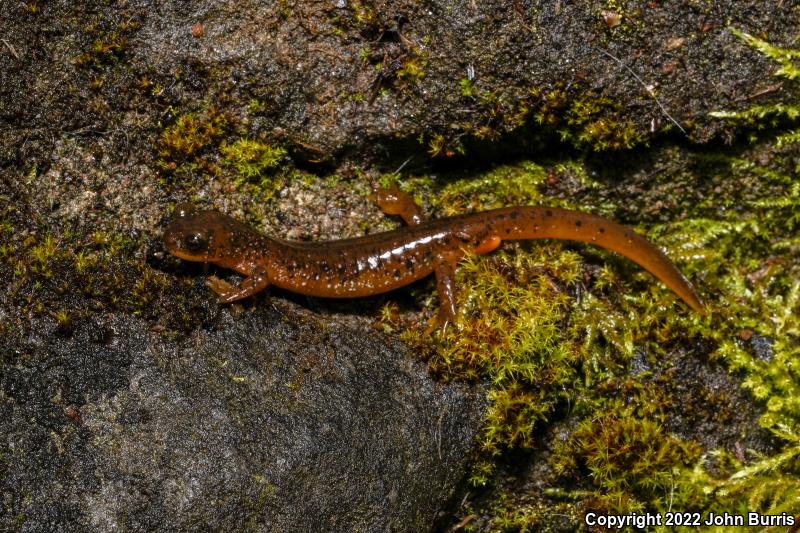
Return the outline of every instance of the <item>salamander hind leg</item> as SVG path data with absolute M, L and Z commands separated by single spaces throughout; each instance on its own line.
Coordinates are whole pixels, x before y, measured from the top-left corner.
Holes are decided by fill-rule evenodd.
M 217 294 L 219 303 L 231 303 L 248 297 L 266 288 L 269 284 L 269 280 L 264 270 L 260 269 L 256 269 L 251 275 L 244 279 L 238 287 L 231 284 L 215 276 L 211 276 L 207 279 L 206 284 L 209 288 Z
M 419 207 L 409 195 L 402 192 L 396 185 L 389 188 L 377 188 L 370 196 L 370 200 L 376 203 L 385 214 L 390 215 L 399 215 L 407 225 L 416 225 L 422 223 L 425 219 Z
M 440 302 L 436 325 L 443 333 L 449 324 L 455 322 L 456 316 L 456 299 L 454 278 L 456 265 L 458 257 L 454 255 L 449 255 L 442 258 L 434 271 L 436 280 L 437 290 Z

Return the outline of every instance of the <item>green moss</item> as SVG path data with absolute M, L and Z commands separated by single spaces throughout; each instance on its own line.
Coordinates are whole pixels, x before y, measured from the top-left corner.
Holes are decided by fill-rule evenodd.
M 580 423 L 567 440 L 557 442 L 550 460 L 559 475 L 568 475 L 574 478 L 586 476 L 591 479 L 592 509 L 605 513 L 627 514 L 633 512 L 645 512 L 654 508 L 668 509 L 670 494 L 674 487 L 675 472 L 681 467 L 688 467 L 700 457 L 700 447 L 697 443 L 684 441 L 667 433 L 652 406 L 659 404 L 628 399 L 615 399 L 608 402 Z
M 287 153 L 285 148 L 253 139 L 242 138 L 231 144 L 223 142 L 220 146 L 220 150 L 227 164 L 233 166 L 237 171 L 240 182 L 249 181 L 262 181 L 280 167 L 286 160 Z
M 539 243 L 482 257 L 468 258 L 459 265 L 457 280 L 461 288 L 458 320 L 459 328 L 451 330 L 439 340 L 438 348 L 430 360 L 432 371 L 446 378 L 488 378 L 494 384 L 489 394 L 490 406 L 481 438 L 482 448 L 488 458 L 509 448 L 530 446 L 536 428 L 546 421 L 560 403 L 568 399 L 574 383 L 580 381 L 581 368 L 587 365 L 582 347 L 584 322 L 572 329 L 568 327 L 568 312 L 573 304 L 567 294 L 581 280 L 584 266 L 580 256 L 557 243 Z M 486 209 L 506 205 L 537 203 L 544 198 L 539 189 L 549 176 L 542 166 L 526 163 L 518 167 L 502 167 L 479 178 L 450 183 L 432 196 L 444 215 L 476 208 Z M 473 471 L 472 482 L 478 484 L 485 483 L 492 471 L 490 461 L 485 460 Z
M 428 143 L 428 152 L 431 157 L 437 157 L 441 156 L 448 157 L 452 157 L 458 154 L 463 154 L 465 153 L 463 145 L 459 140 L 446 137 L 443 134 L 435 133 L 432 134 Z
M 97 70 L 102 69 L 104 65 L 118 62 L 123 58 L 128 46 L 127 36 L 137 25 L 131 18 L 114 26 L 109 23 L 92 23 L 84 28 L 84 33 L 94 38 L 93 42 L 87 50 L 73 59 L 73 63 L 79 67 L 85 67 Z M 112 26 L 112 29 L 106 29 L 106 26 Z
M 243 189 L 261 201 L 268 200 L 292 175 L 289 156 L 286 148 L 280 144 L 268 141 L 264 136 L 250 137 L 243 134 L 247 131 L 247 121 L 230 114 L 223 114 L 213 107 L 179 114 L 173 123 L 165 128 L 159 138 L 160 163 L 167 175 L 180 182 L 185 192 L 190 192 L 211 177 L 232 188 Z M 267 113 L 267 104 L 260 100 L 252 100 L 248 105 L 248 113 Z
M 735 35 L 743 40 L 750 46 L 777 63 L 780 68 L 773 74 L 791 80 L 795 80 L 800 79 L 800 50 L 776 47 L 756 37 L 731 27 L 731 30 Z
M 15 254 L 15 248 L 12 244 L 8 243 L 0 243 L 0 261 L 6 262 L 10 262 L 12 258 Z
M 403 60 L 400 68 L 395 73 L 396 79 L 407 87 L 414 86 L 426 76 L 428 64 L 427 54 L 424 50 L 413 48 L 406 59 Z
M 491 522 L 490 527 L 473 529 L 468 524 L 465 531 L 518 532 L 523 533 L 570 530 L 567 528 L 559 528 L 557 524 L 576 524 L 581 522 L 583 515 L 568 503 L 554 502 L 545 504 L 534 501 L 520 505 L 511 494 L 502 491 L 491 505 L 491 513 L 494 518 Z
M 459 83 L 461 88 L 461 95 L 470 98 L 478 96 L 478 91 L 470 79 L 462 78 Z
M 725 513 L 740 514 L 744 512 L 756 512 L 775 515 L 786 514 L 796 516 L 796 503 L 800 495 L 800 477 L 797 466 L 800 461 L 800 434 L 787 428 L 779 428 L 773 431 L 787 446 L 779 453 L 745 464 L 732 453 L 721 450 L 712 451 L 692 469 L 683 470 L 673 495 L 673 504 L 684 509 L 710 509 L 719 514 Z M 716 465 L 714 475 L 704 465 L 709 463 Z
M 723 110 L 709 113 L 711 117 L 726 119 L 735 123 L 743 123 L 758 129 L 779 126 L 782 121 L 796 122 L 800 114 L 800 105 L 788 103 L 773 103 L 764 105 L 756 104 L 742 110 L 733 111 Z M 731 27 L 732 33 L 741 39 L 747 44 L 775 63 L 778 67 L 772 75 L 787 80 L 786 83 L 792 83 L 795 91 L 797 90 L 796 82 L 800 77 L 800 49 L 793 49 L 776 47 L 756 37 Z M 800 130 L 795 130 L 783 134 L 777 139 L 778 146 L 788 145 L 800 141 Z
M 687 311 L 677 297 L 631 263 L 587 246 L 548 241 L 505 246 L 491 255 L 465 259 L 457 271 L 459 310 L 457 324 L 442 335 L 427 338 L 421 329 L 406 328 L 402 338 L 425 348 L 431 369 L 443 379 L 480 379 L 490 382 L 490 404 L 479 440 L 482 452 L 469 476 L 474 485 L 490 485 L 497 480 L 496 460 L 515 448 L 549 449 L 552 474 L 539 480 L 547 490 L 520 495 L 503 489 L 492 503 L 464 511 L 485 516 L 491 530 L 531 528 L 551 523 L 542 509 L 557 507 L 567 516 L 580 517 L 586 509 L 622 512 L 667 510 L 671 496 L 673 510 L 782 512 L 799 494 L 797 453 L 800 422 L 800 298 L 800 185 L 795 178 L 797 146 L 759 146 L 739 155 L 697 151 L 668 172 L 650 179 L 649 187 L 663 193 L 646 197 L 648 202 L 672 201 L 672 222 L 647 226 L 648 233 L 698 286 L 711 312 L 706 318 Z M 781 438 L 783 444 L 774 452 L 747 463 L 728 452 L 705 447 L 703 435 L 678 437 L 665 429 L 704 406 L 685 404 L 685 398 L 671 396 L 669 370 L 630 375 L 633 359 L 682 366 L 683 358 L 696 358 L 694 350 L 709 351 L 709 359 L 723 362 L 764 410 L 759 424 Z M 627 210 L 626 200 L 593 180 L 580 162 L 566 162 L 549 169 L 530 163 L 502 167 L 478 176 L 446 182 L 425 177 L 404 180 L 400 187 L 428 201 L 423 208 L 445 215 L 515 204 L 547 204 L 610 215 Z M 554 420 L 562 420 L 555 441 L 542 444 Z M 552 195 L 552 184 L 581 194 Z M 727 391 L 706 391 L 727 406 Z M 708 413 L 722 422 L 724 412 Z
M 268 112 L 270 107 L 265 101 L 257 99 L 253 99 L 248 102 L 247 109 L 248 113 L 258 115 L 262 115 Z
M 588 147 L 595 151 L 628 149 L 645 141 L 631 120 L 627 119 L 620 105 L 607 98 L 599 95 L 592 91 L 577 92 L 573 87 L 571 95 L 558 88 L 543 95 L 539 102 L 534 102 L 531 107 L 538 108 L 534 113 L 534 118 L 538 123 L 550 125 L 558 129 L 561 138 L 579 148 Z
M 560 207 L 572 205 L 562 200 L 549 198 L 541 190 L 549 176 L 548 170 L 543 166 L 530 162 L 522 162 L 513 166 L 500 166 L 479 176 L 474 176 L 469 179 L 458 180 L 445 184 L 436 194 L 432 195 L 433 205 L 445 215 L 454 215 L 469 210 L 498 208 L 513 205 L 532 205 L 547 202 L 551 205 Z M 571 164 L 566 164 L 560 169 L 575 171 L 587 186 L 589 183 L 585 174 L 577 167 Z M 417 180 L 413 182 L 414 186 L 422 186 L 426 182 Z
M 10 268 L 9 284 L 2 304 L 15 307 L 17 312 L 23 315 L 48 315 L 54 319 L 57 331 L 69 335 L 75 321 L 89 313 L 96 313 L 100 308 L 109 311 L 120 311 L 151 318 L 158 316 L 161 324 L 174 328 L 183 329 L 184 323 L 181 313 L 183 296 L 175 296 L 175 308 L 163 309 L 157 305 L 169 287 L 169 276 L 133 258 L 145 245 L 141 238 L 135 239 L 126 234 L 112 234 L 97 232 L 91 235 L 78 235 L 66 230 L 58 239 L 46 233 L 42 238 L 30 236 L 21 241 L 16 234 L 0 234 L 0 248 L 10 250 L 10 257 L 4 264 L 0 262 L 0 274 L 5 276 Z
M 352 0 L 348 2 L 348 8 L 352 10 L 356 24 L 362 27 L 372 27 L 380 22 L 376 19 L 375 8 L 370 1 Z
M 55 242 L 52 235 L 47 235 L 42 241 L 33 246 L 29 250 L 29 255 L 32 260 L 31 264 L 33 268 L 40 272 L 47 272 L 47 276 L 51 275 L 51 272 L 46 268 L 48 264 L 55 256 L 57 251 Z
M 527 94 L 515 100 L 490 90 L 479 90 L 470 79 L 460 79 L 458 90 L 461 97 L 469 100 L 471 108 L 477 106 L 479 111 L 473 114 L 480 119 L 475 122 L 466 121 L 452 125 L 450 131 L 433 133 L 429 138 L 429 153 L 433 156 L 449 156 L 464 152 L 460 140 L 466 133 L 479 140 L 497 138 L 532 123 L 545 126 L 548 131 L 556 130 L 563 140 L 579 148 L 587 148 L 597 151 L 628 149 L 647 141 L 646 134 L 639 131 L 618 103 L 578 84 L 543 88 L 531 88 Z
M 58 331 L 64 334 L 71 333 L 73 326 L 73 319 L 72 314 L 69 310 L 65 309 L 61 309 L 50 313 L 56 321 Z
M 764 190 L 780 190 L 780 193 L 739 203 L 739 211 L 717 220 L 697 219 L 674 225 L 691 237 L 685 253 L 703 258 L 702 276 L 710 307 L 720 320 L 716 321 L 698 320 L 685 324 L 691 334 L 714 340 L 717 346 L 714 356 L 725 361 L 731 370 L 744 376 L 744 384 L 756 398 L 765 402 L 766 411 L 761 421 L 763 426 L 770 429 L 783 425 L 792 428 L 800 427 L 800 388 L 794 368 L 800 365 L 800 284 L 800 258 L 797 251 L 800 240 L 797 229 L 800 218 L 800 187 L 791 176 L 765 171 L 749 161 L 730 159 L 732 173 L 752 176 Z M 772 339 L 771 354 L 767 360 L 757 355 L 746 341 L 752 335 Z
M 558 86 L 546 91 L 536 88 L 532 88 L 529 92 L 531 103 L 526 106 L 526 108 L 535 109 L 533 113 L 533 118 L 536 123 L 551 126 L 556 126 L 561 120 L 562 115 L 566 111 L 569 101 L 569 96 L 566 90 L 562 86 Z
M 628 149 L 642 141 L 635 126 L 630 120 L 625 118 L 620 107 L 607 98 L 601 97 L 589 92 L 580 95 L 570 102 L 570 107 L 565 113 L 567 128 L 558 129 L 563 139 L 570 141 L 578 147 L 585 146 L 591 147 L 594 151 Z
M 375 3 L 370 0 L 351 0 L 346 2 L 343 9 L 332 10 L 329 14 L 331 24 L 334 29 L 332 33 L 341 38 L 347 38 L 354 34 L 369 35 L 379 35 L 382 30 L 381 19 L 376 12 Z
M 227 118 L 212 108 L 205 112 L 199 113 L 186 113 L 177 117 L 176 121 L 162 132 L 159 141 L 159 153 L 166 162 L 174 168 L 178 162 L 185 162 L 206 148 L 210 146 L 212 142 L 222 135 L 227 124 Z

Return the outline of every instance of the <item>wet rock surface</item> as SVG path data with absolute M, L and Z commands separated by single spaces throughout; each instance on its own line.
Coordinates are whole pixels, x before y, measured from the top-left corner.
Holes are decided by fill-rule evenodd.
M 0 379 L 2 419 L 2 527 L 27 531 L 166 531 L 203 529 L 279 531 L 416 531 L 428 529 L 463 475 L 466 452 L 471 449 L 484 401 L 479 389 L 461 385 L 441 385 L 431 380 L 425 367 L 393 340 L 337 321 L 326 325 L 266 308 L 233 315 L 224 309 L 213 327 L 173 341 L 151 331 L 143 321 L 109 315 L 102 324 L 78 326 L 68 337 L 49 334 L 46 323 L 38 323 L 28 338 L 18 344 Z
M 618 2 L 614 7 L 564 2 L 482 2 L 462 1 L 432 2 L 331 2 L 211 4 L 203 1 L 157 3 L 130 0 L 110 6 L 98 3 L 10 2 L 4 11 L 5 43 L 0 51 L 0 67 L 5 81 L 0 92 L 0 121 L 14 129 L 2 134 L 2 161 L 52 150 L 57 133 L 77 136 L 118 135 L 118 142 L 136 150 L 158 120 L 168 120 L 170 111 L 202 102 L 235 112 L 257 101 L 265 113 L 247 124 L 251 134 L 265 133 L 288 141 L 299 160 L 401 161 L 437 132 L 450 141 L 476 133 L 479 139 L 496 138 L 528 121 L 563 127 L 591 143 L 612 142 L 602 132 L 624 122 L 634 138 L 647 139 L 679 123 L 691 138 L 705 141 L 726 131 L 725 123 L 708 117 L 708 111 L 742 108 L 753 98 L 765 103 L 783 100 L 782 89 L 762 78 L 769 63 L 735 37 L 728 27 L 767 37 L 777 45 L 791 43 L 800 16 L 789 2 L 764 4 L 668 2 Z M 556 115 L 570 115 L 571 102 L 598 111 L 588 119 L 575 110 L 570 120 L 556 124 Z

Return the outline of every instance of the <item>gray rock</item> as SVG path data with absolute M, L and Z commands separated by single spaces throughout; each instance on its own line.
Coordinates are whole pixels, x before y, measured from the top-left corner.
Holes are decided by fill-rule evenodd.
M 0 379 L 0 403 L 5 416 L 0 420 L 3 512 L 0 516 L 0 529 L 79 531 L 251 530 L 256 531 L 420 531 L 428 529 L 463 477 L 466 453 L 473 445 L 485 400 L 480 388 L 434 382 L 423 365 L 394 340 L 334 321 L 327 325 L 285 317 L 266 306 L 234 316 L 224 309 L 213 326 L 174 341 L 148 330 L 145 322 L 115 317 L 100 325 L 78 326 L 68 338 L 32 333 Z

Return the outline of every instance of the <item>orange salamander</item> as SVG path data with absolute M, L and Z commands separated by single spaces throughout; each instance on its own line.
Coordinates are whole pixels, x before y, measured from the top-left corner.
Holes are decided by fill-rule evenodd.
M 629 228 L 599 216 L 558 208 L 525 206 L 504 208 L 434 220 L 425 221 L 418 207 L 409 196 L 396 189 L 381 189 L 371 196 L 386 214 L 400 215 L 409 226 L 385 232 L 342 240 L 319 242 L 288 241 L 269 237 L 226 215 L 215 211 L 197 211 L 189 203 L 178 206 L 164 232 L 164 243 L 170 253 L 184 260 L 209 263 L 234 270 L 246 277 L 238 287 L 212 276 L 206 284 L 219 296 L 219 303 L 230 303 L 250 296 L 271 285 L 310 296 L 344 298 L 362 297 L 387 292 L 434 273 L 440 302 L 439 323 L 442 328 L 455 317 L 454 273 L 457 262 L 467 253 L 485 254 L 497 248 L 503 240 L 550 238 L 586 242 L 617 252 L 638 264 L 659 279 L 698 313 L 704 314 L 704 306 L 690 283 L 664 253 L 649 241 Z

